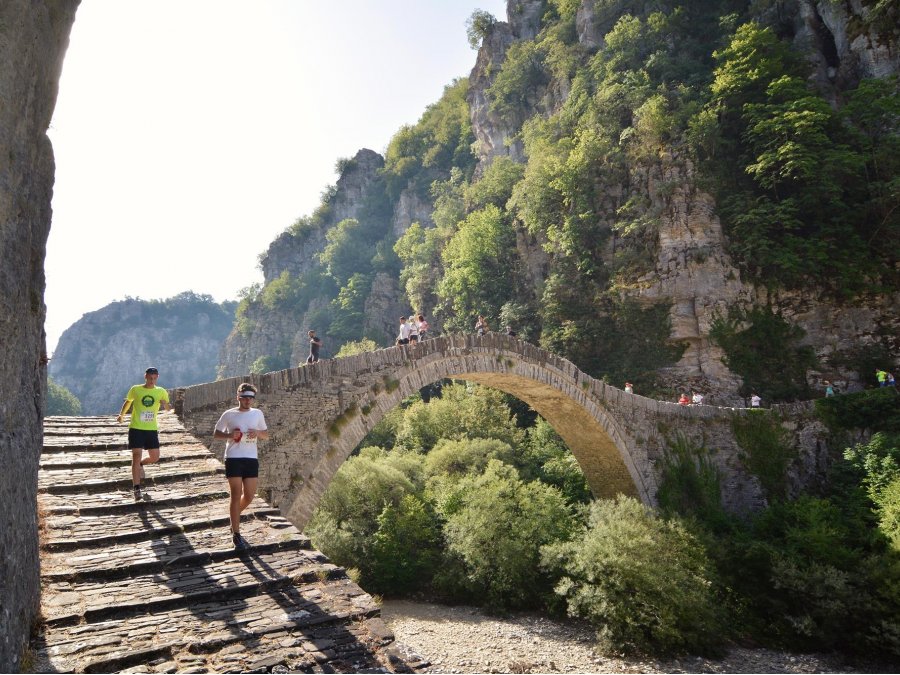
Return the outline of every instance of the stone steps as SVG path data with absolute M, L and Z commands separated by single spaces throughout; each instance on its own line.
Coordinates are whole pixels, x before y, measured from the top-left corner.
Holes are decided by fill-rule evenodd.
M 54 600 L 44 606 L 47 624 L 74 624 L 83 620 L 93 622 L 122 618 L 220 599 L 226 601 L 297 584 L 312 582 L 330 577 L 340 578 L 344 573 L 343 569 L 318 559 L 315 553 L 299 550 L 296 539 L 293 547 L 262 550 L 257 546 L 248 554 L 235 554 L 199 565 L 195 559 L 182 559 L 154 574 L 142 569 L 140 576 L 117 580 L 101 578 L 51 582 L 45 586 L 45 591 L 53 595 Z
M 91 546 L 111 547 L 120 544 L 151 539 L 156 540 L 183 532 L 206 528 L 227 528 L 229 524 L 228 504 L 221 499 L 213 499 L 186 504 L 168 504 L 164 502 L 139 502 L 132 511 L 123 510 L 109 515 L 71 515 L 67 514 L 47 517 L 50 534 L 45 538 L 44 549 L 50 551 L 71 550 Z M 257 497 L 243 514 L 242 518 L 262 518 L 281 515 L 279 511 Z
M 201 565 L 235 556 L 229 529 L 225 527 L 216 529 L 202 529 L 170 536 L 161 541 L 155 539 L 119 544 L 113 547 L 88 547 L 44 552 L 42 563 L 42 577 L 46 582 L 114 580 L 137 574 L 158 574 L 182 565 Z M 327 562 L 327 558 L 317 551 L 311 550 L 308 537 L 294 531 L 279 531 L 262 521 L 251 520 L 242 524 L 242 533 L 253 545 L 253 552 L 267 552 L 285 549 L 296 551 L 310 551 L 321 562 Z
M 128 466 L 117 465 L 82 468 L 75 468 L 71 465 L 57 465 L 39 471 L 38 491 L 54 494 L 68 494 L 86 492 L 105 492 L 132 488 L 130 461 Z M 219 473 L 224 474 L 224 467 L 211 455 L 180 461 L 163 462 L 158 464 L 145 466 L 147 484 L 151 486 L 157 483 L 177 482 L 190 479 L 191 476 Z
M 109 450 L 99 451 L 94 447 L 78 453 L 76 460 L 70 454 L 58 453 L 49 453 L 40 460 L 39 469 L 67 468 L 71 469 L 82 468 L 131 466 L 131 452 L 126 449 L 121 449 L 114 453 Z M 192 459 L 204 459 L 209 457 L 209 452 L 204 448 L 192 448 L 185 446 L 167 447 L 161 453 L 159 463 L 164 464 L 179 460 Z
M 124 510 L 134 510 L 135 504 L 131 487 L 126 487 L 114 492 L 75 492 L 56 494 L 46 492 L 41 494 L 40 502 L 45 514 L 76 513 L 80 514 L 109 513 Z M 213 472 L 204 474 L 190 476 L 190 480 L 180 480 L 172 482 L 156 482 L 148 475 L 147 492 L 157 500 L 168 500 L 171 504 L 198 498 L 205 499 L 223 499 L 227 497 L 228 491 L 222 472 Z
M 252 545 L 249 551 L 235 552 L 230 535 L 227 486 L 221 466 L 206 448 L 166 417 L 160 431 L 163 448 L 161 463 L 147 468 L 146 501 L 134 502 L 131 489 L 130 456 L 123 445 L 103 444 L 107 438 L 120 438 L 120 428 L 109 434 L 110 418 L 91 418 L 81 427 L 79 418 L 53 418 L 47 422 L 57 433 L 42 454 L 39 501 L 42 514 L 42 609 L 46 624 L 33 646 L 39 672 L 266 672 L 279 665 L 282 672 L 411 672 L 404 662 L 385 654 L 394 637 L 380 619 L 377 603 L 311 545 L 308 539 L 262 499 L 257 498 L 243 514 L 241 532 Z

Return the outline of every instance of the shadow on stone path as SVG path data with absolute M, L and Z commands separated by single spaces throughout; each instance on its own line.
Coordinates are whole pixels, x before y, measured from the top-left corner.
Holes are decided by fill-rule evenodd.
M 275 509 L 257 497 L 245 513 L 241 531 L 253 545 L 251 552 L 234 552 L 228 525 L 228 495 L 222 467 L 198 440 L 186 433 L 174 416 L 161 415 L 162 462 L 147 468 L 146 501 L 132 501 L 127 429 L 110 418 L 46 418 L 39 484 L 39 504 L 44 520 L 42 543 L 42 604 L 45 626 L 33 645 L 36 670 L 48 672 L 410 672 L 410 667 L 395 655 L 392 634 L 381 619 L 376 602 L 324 556 Z

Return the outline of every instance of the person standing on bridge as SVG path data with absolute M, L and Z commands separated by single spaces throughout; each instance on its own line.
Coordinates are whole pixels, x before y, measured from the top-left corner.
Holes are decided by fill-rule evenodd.
M 241 383 L 237 392 L 238 407 L 232 408 L 224 412 L 215 425 L 214 438 L 226 440 L 225 455 L 225 471 L 230 493 L 230 521 L 233 545 L 236 550 L 247 550 L 250 546 L 240 534 L 240 514 L 252 501 L 256 494 L 259 467 L 257 445 L 258 439 L 268 439 L 267 426 L 262 411 L 251 407 L 258 391 L 251 383 Z
M 308 335 L 310 347 L 310 353 L 306 361 L 307 364 L 316 363 L 319 359 L 319 354 L 322 343 L 321 339 L 316 335 L 314 330 L 309 330 Z
M 129 389 L 116 422 L 122 423 L 124 415 L 130 407 L 132 411 L 128 434 L 128 446 L 132 453 L 132 475 L 134 500 L 139 502 L 142 498 L 141 489 L 142 481 L 145 477 L 144 465 L 158 462 L 160 455 L 160 443 L 158 433 L 157 415 L 161 404 L 168 410 L 172 410 L 167 390 L 156 385 L 159 376 L 157 367 L 148 367 L 145 372 L 145 384 L 135 385 Z M 142 459 L 143 452 L 146 448 L 149 457 Z

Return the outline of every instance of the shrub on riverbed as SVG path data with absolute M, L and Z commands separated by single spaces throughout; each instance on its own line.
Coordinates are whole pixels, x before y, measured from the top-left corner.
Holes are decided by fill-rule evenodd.
M 713 567 L 701 543 L 677 520 L 665 520 L 633 498 L 620 496 L 616 501 L 604 500 L 592 503 L 588 523 L 582 534 L 567 542 L 546 546 L 543 551 L 543 562 L 546 569 L 561 575 L 555 591 L 566 599 L 569 615 L 587 619 L 596 627 L 600 648 L 609 653 L 674 653 L 691 651 L 714 652 L 721 643 L 726 622 L 713 590 Z

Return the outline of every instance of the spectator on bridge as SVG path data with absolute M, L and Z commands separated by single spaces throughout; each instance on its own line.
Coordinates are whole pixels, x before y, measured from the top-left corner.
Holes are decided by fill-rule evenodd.
M 142 500 L 141 488 L 145 474 L 144 465 L 158 462 L 160 455 L 157 415 L 161 404 L 168 410 L 172 410 L 166 389 L 156 386 L 159 375 L 157 367 L 148 367 L 145 372 L 145 384 L 135 385 L 129 388 L 116 422 L 122 423 L 124 414 L 131 408 L 132 410 L 128 433 L 128 446 L 132 453 L 131 468 L 133 485 L 134 501 Z M 149 457 L 141 459 L 145 448 Z
M 418 314 L 417 319 L 418 323 L 419 341 L 425 340 L 429 328 L 428 323 L 425 319 L 424 314 Z
M 488 323 L 483 315 L 479 315 L 475 325 L 475 329 L 478 336 L 484 336 L 489 330 Z
M 516 337 L 518 332 L 514 331 L 510 325 L 506 325 L 505 330 L 507 336 Z
M 245 550 L 251 546 L 240 534 L 240 514 L 252 501 L 256 494 L 259 467 L 257 446 L 258 440 L 268 438 L 267 426 L 262 412 L 252 407 L 257 391 L 256 387 L 248 383 L 241 383 L 237 392 L 238 407 L 229 409 L 221 415 L 214 428 L 214 439 L 226 439 L 225 456 L 225 472 L 230 494 L 230 505 L 229 514 L 233 545 L 236 550 Z
M 753 392 L 750 398 L 750 404 L 751 408 L 760 408 L 761 404 L 761 399 L 756 392 Z
M 308 335 L 310 347 L 310 353 L 306 361 L 307 364 L 316 363 L 319 359 L 319 354 L 322 344 L 321 339 L 316 335 L 314 330 L 309 330 Z
M 409 319 L 408 319 L 409 335 L 408 339 L 410 344 L 414 344 L 418 343 L 419 339 L 419 325 L 417 319 L 415 315 L 410 315 Z
M 625 393 L 633 394 L 633 384 L 629 382 L 625 382 L 624 389 Z
M 692 394 L 692 405 L 702 405 L 703 403 L 704 397 L 701 393 L 694 391 Z
M 400 321 L 398 336 L 396 340 L 396 345 L 404 345 L 409 344 L 410 328 L 407 322 L 407 316 L 402 316 L 399 321 Z
M 690 404 L 690 400 L 685 392 L 682 392 L 678 401 L 680 405 L 686 406 Z

